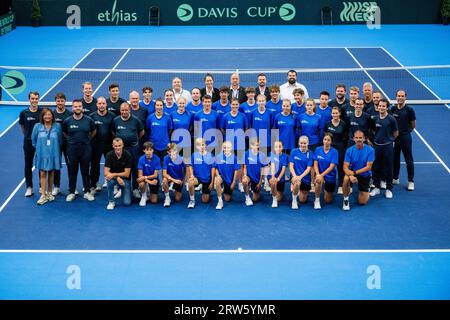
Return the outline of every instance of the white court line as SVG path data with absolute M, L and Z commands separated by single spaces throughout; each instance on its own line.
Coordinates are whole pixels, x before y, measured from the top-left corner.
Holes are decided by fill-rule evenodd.
M 432 90 L 422 81 L 407 69 L 405 69 L 407 72 L 421 84 L 432 94 L 438 99 L 441 100 L 443 100 Z M 392 59 L 402 67 L 404 67 L 404 65 L 394 56 L 386 49 L 383 47 L 380 48 L 385 51 Z M 450 111 L 450 107 L 448 104 L 443 104 L 449 109 Z
M 93 92 L 92 96 L 94 96 L 104 83 L 109 77 L 116 68 L 128 53 L 131 49 L 132 48 L 128 48 L 126 51 L 113 67 L 109 73 L 107 75 L 97 87 L 95 91 Z
M 0 215 L 4 209 L 11 200 L 19 190 L 25 182 L 26 181 L 24 177 L 23 179 L 17 186 L 2 205 L 0 208 Z M 34 172 L 35 168 L 33 165 L 32 172 Z
M 149 48 L 141 47 L 134 47 L 130 49 L 135 50 L 219 50 L 217 49 L 224 50 L 228 50 L 251 49 L 309 49 L 345 49 L 346 47 L 327 46 L 317 47 L 312 46 L 302 47 L 298 46 L 278 47 L 265 47 L 260 47 L 197 47 L 193 48 L 179 47 L 153 47 Z M 382 49 L 382 47 L 378 46 L 373 47 L 371 46 L 360 46 L 356 47 L 347 47 L 353 49 Z M 118 47 L 114 48 L 110 47 L 97 47 L 93 49 L 100 50 L 126 49 L 128 48 Z
M 12 98 L 15 102 L 19 102 L 18 101 L 14 96 L 10 94 L 8 90 L 0 83 L 0 88 L 1 88 L 6 92 L 8 96 Z
M 69 253 L 73 254 L 78 253 L 99 254 L 97 253 L 108 254 L 146 254 L 150 253 L 157 254 L 200 254 L 198 253 L 207 254 L 225 254 L 230 253 L 234 254 L 251 253 L 450 253 L 450 249 L 395 249 L 389 250 L 385 249 L 365 250 L 357 250 L 359 249 L 351 250 L 346 249 L 340 250 L 282 250 L 284 249 L 276 250 L 245 250 L 240 249 L 236 250 L 0 250 L 0 253 Z
M 7 128 L 0 134 L 0 138 L 4 136 L 19 120 L 19 118 L 17 118 L 13 123 L 8 126 L 8 128 Z
M 448 167 L 434 150 L 416 129 L 414 129 L 414 131 L 418 136 L 431 152 L 447 171 L 449 173 L 450 173 L 450 169 Z M 346 47 L 346 49 L 355 61 L 366 74 L 373 82 L 379 89 L 386 98 L 389 99 L 387 94 L 383 91 L 381 87 L 370 75 L 359 62 L 353 54 Z M 438 99 L 440 98 L 436 96 Z M 398 61 L 397 62 L 401 65 Z

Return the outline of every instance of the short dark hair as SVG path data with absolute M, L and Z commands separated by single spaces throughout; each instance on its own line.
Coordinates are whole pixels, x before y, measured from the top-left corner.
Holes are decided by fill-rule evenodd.
M 230 92 L 229 87 L 225 86 L 221 86 L 219 89 L 219 92 L 225 92 L 229 93 Z
M 257 77 L 263 76 L 267 78 L 267 77 L 265 73 L 260 73 L 260 75 L 259 73 Z
M 387 98 L 384 98 L 380 99 L 379 103 L 384 102 L 382 103 L 386 103 L 386 104 L 389 108 L 390 103 L 389 100 L 385 99 Z
M 161 102 L 163 105 L 164 107 L 164 100 L 161 98 L 157 98 L 155 101 L 155 106 L 157 102 Z
M 245 90 L 246 95 L 248 93 L 256 93 L 256 89 L 253 87 L 247 87 Z
M 142 93 L 145 93 L 145 91 L 150 90 L 148 91 L 153 92 L 153 88 L 149 86 L 145 86 L 144 88 L 143 86 Z
M 206 96 L 205 94 L 202 98 L 202 101 L 207 100 L 212 100 L 212 97 L 211 96 L 206 94 Z
M 72 101 L 72 105 L 75 103 L 81 103 L 82 105 L 82 100 L 80 99 L 73 99 Z
M 295 73 L 295 75 L 297 75 L 297 71 L 292 69 L 288 71 L 288 75 L 290 73 Z
M 340 88 L 344 88 L 345 91 L 346 89 L 346 85 L 342 83 L 338 83 L 337 85 L 336 83 L 335 89 Z
M 403 91 L 405 94 L 405 98 L 407 95 L 407 93 L 405 89 L 398 89 L 396 92 L 396 97 L 398 94 L 398 92 Z
M 319 97 L 323 95 L 325 95 L 329 97 L 330 95 L 328 91 L 321 91 L 319 95 Z
M 57 93 L 55 96 L 55 100 L 60 99 L 67 100 L 65 94 L 61 92 Z
M 37 95 L 39 98 L 40 96 L 39 92 L 35 91 L 30 91 L 28 95 L 28 99 L 30 99 L 31 95 Z
M 203 80 L 205 81 L 207 77 L 211 77 L 214 81 L 214 78 L 212 74 L 210 73 L 206 73 Z
M 108 89 L 109 91 L 114 88 L 119 88 L 119 84 L 115 83 L 111 83 L 108 87 Z

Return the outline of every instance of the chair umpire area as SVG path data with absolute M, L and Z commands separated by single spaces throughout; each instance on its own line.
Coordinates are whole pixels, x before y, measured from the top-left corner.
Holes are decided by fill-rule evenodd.
M 160 8 L 157 6 L 153 6 L 149 8 L 149 25 L 152 26 L 159 26 L 160 24 Z
M 325 6 L 321 8 L 321 19 L 322 25 L 332 25 L 333 23 L 333 15 L 332 8 L 328 6 Z

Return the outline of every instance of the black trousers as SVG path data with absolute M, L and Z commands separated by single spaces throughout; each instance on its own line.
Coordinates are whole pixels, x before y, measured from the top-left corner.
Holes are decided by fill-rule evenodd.
M 54 186 L 59 188 L 60 187 L 61 177 L 61 170 L 55 170 L 54 175 Z M 68 171 L 68 163 L 67 148 L 67 144 L 63 144 L 63 145 L 61 148 L 62 155 L 64 156 L 65 161 L 67 169 Z
M 398 179 L 400 171 L 400 157 L 401 151 L 405 159 L 408 177 L 408 181 L 414 182 L 414 162 L 412 152 L 412 138 L 410 133 L 408 134 L 398 136 L 395 141 L 394 148 L 394 170 L 393 175 L 394 179 Z
M 90 188 L 89 170 L 89 166 L 91 159 L 91 144 L 85 145 L 68 145 L 67 152 L 68 156 L 69 180 L 69 193 L 74 193 L 76 188 L 78 170 L 80 167 L 83 185 L 85 192 L 89 192 Z
M 124 147 L 124 150 L 128 151 L 130 153 L 132 161 L 131 175 L 132 177 L 132 189 L 138 189 L 138 184 L 137 180 L 138 176 L 138 171 L 137 166 L 139 158 L 139 145 L 135 145 L 137 146 L 128 146 Z
M 100 165 L 102 154 L 105 159 L 106 159 L 106 154 L 112 150 L 112 146 L 111 142 L 93 142 L 92 145 L 92 157 L 90 167 L 90 183 L 91 187 L 95 187 L 98 181 L 99 181 L 100 173 Z
M 376 188 L 380 188 L 380 184 L 382 180 L 386 181 L 386 187 L 388 191 L 393 189 L 392 179 L 393 181 L 393 168 L 394 148 L 392 143 L 387 145 L 374 145 L 375 153 L 375 160 L 372 167 L 373 173 L 373 182 Z
M 342 142 L 332 145 L 338 152 L 338 164 L 337 168 L 338 176 L 338 186 L 341 187 L 342 187 L 343 181 L 343 179 L 345 175 L 343 169 L 343 165 L 345 156 L 346 148 L 346 144 L 345 142 Z
M 33 163 L 35 152 L 36 151 L 32 144 L 32 140 L 25 139 L 23 144 L 24 156 L 25 163 L 24 172 L 24 176 L 26 181 L 26 185 L 27 189 L 28 187 L 32 188 L 33 186 L 32 175 L 32 171 Z

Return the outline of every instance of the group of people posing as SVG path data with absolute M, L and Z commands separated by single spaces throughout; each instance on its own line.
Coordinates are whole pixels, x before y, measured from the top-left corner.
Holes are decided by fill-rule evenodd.
M 406 103 L 406 90 L 398 90 L 396 94 L 397 103 L 391 107 L 380 91 L 374 91 L 370 83 L 364 83 L 361 97 L 359 87 L 351 87 L 347 99 L 346 85 L 337 84 L 333 100 L 327 91 L 320 92 L 317 102 L 308 96 L 307 88 L 298 82 L 296 70 L 289 70 L 286 84 L 266 86 L 267 76 L 259 73 L 256 87 L 241 88 L 238 74 L 231 75 L 229 86 L 215 88 L 213 75 L 205 74 L 205 88 L 194 88 L 190 91 L 184 90 L 179 76 L 173 79 L 171 89 L 165 90 L 163 98 L 153 99 L 153 88 L 147 87 L 142 88 L 142 100 L 139 91 L 130 92 L 128 101 L 121 98 L 118 84 L 109 84 L 109 97 L 93 97 L 93 86 L 89 81 L 82 84 L 83 97 L 72 101 L 71 112 L 66 107 L 66 96 L 62 93 L 55 94 L 55 109 L 39 108 L 39 92 L 29 92 L 30 106 L 21 112 L 19 121 L 24 137 L 26 196 L 33 196 L 32 166 L 39 170 L 41 195 L 37 203 L 41 205 L 53 201 L 60 192 L 62 157 L 68 166 L 69 187 L 66 201 L 72 202 L 78 193 L 76 189 L 77 177 L 80 169 L 83 183 L 84 198 L 92 202 L 104 186 L 108 191 L 108 209 L 113 210 L 119 198 L 125 206 L 131 205 L 133 197 L 140 198 L 139 204 L 157 203 L 160 190 L 164 193 L 164 207 L 171 206 L 170 192 L 174 192 L 173 201 L 182 201 L 183 187 L 187 189 L 189 196 L 188 208 L 195 208 L 195 191 L 201 192 L 201 202 L 209 203 L 211 191 L 215 188 L 217 196 L 217 209 L 222 209 L 225 202 L 231 201 L 235 187 L 245 194 L 245 205 L 251 206 L 260 199 L 263 190 L 272 194 L 272 207 L 277 207 L 284 196 L 286 182 L 290 182 L 293 209 L 306 202 L 311 191 L 315 194 L 314 209 L 321 209 L 321 193 L 325 204 L 331 203 L 336 190 L 343 195 L 342 209 L 350 210 L 349 195 L 354 184 L 358 186 L 358 204 L 366 204 L 371 196 L 377 196 L 384 188 L 386 198 L 393 198 L 393 185 L 399 184 L 400 154 L 403 153 L 407 166 L 408 177 L 407 190 L 414 191 L 414 168 L 411 133 L 416 121 L 414 110 Z M 104 184 L 99 182 L 102 155 L 104 159 Z

